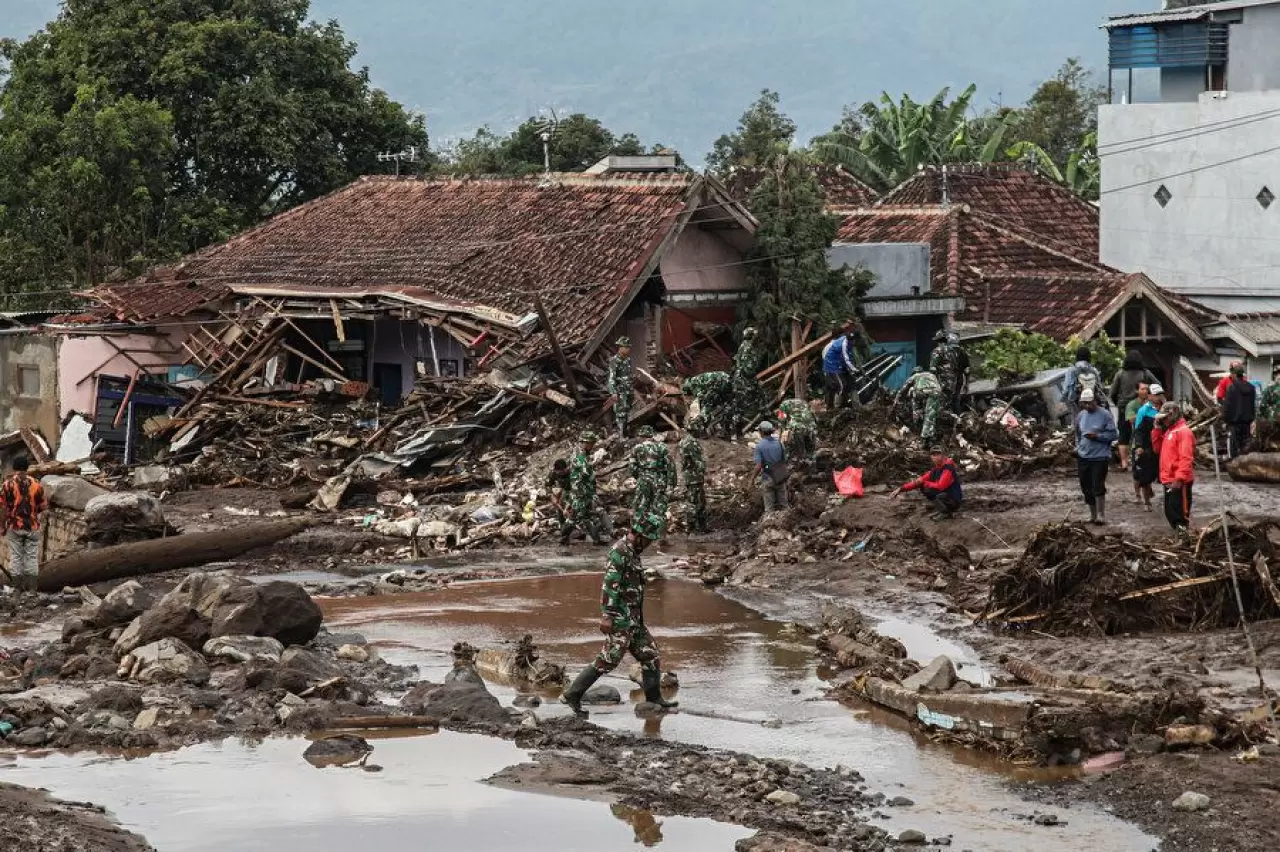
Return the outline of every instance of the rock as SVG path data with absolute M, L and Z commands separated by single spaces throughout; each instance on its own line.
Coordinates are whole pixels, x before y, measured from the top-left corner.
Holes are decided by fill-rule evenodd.
M 472 664 L 462 664 L 460 665 L 455 663 L 455 667 L 447 674 L 444 680 L 445 683 L 470 683 L 487 689 L 487 685 Z
M 144 618 L 156 610 L 193 610 L 209 624 L 209 633 L 194 647 L 201 647 L 208 638 L 220 636 L 270 636 L 285 645 L 305 644 L 315 638 L 324 619 L 318 607 L 302 587 L 294 583 L 275 581 L 260 585 L 226 574 L 209 574 L 198 572 L 190 575 L 145 614 Z
M 911 828 L 900 833 L 898 837 L 898 842 L 905 844 L 922 845 L 927 842 L 927 836 L 922 832 Z
M 902 681 L 902 686 L 906 689 L 922 692 L 930 692 L 939 693 L 947 691 L 953 687 L 958 679 L 954 663 L 948 656 L 938 656 L 930 664 L 918 673 L 909 677 Z
M 0 709 L 21 718 L 26 718 L 52 710 L 64 714 L 70 713 L 90 696 L 89 690 L 65 684 L 48 684 L 20 692 L 0 696 Z
M 1164 739 L 1165 745 L 1169 747 L 1190 746 L 1201 746 L 1210 745 L 1216 738 L 1217 734 L 1214 728 L 1206 725 L 1180 726 L 1172 725 L 1166 728 Z
M 9 735 L 5 741 L 14 745 L 31 748 L 41 747 L 47 744 L 51 738 L 49 731 L 42 727 L 33 727 L 24 729 Z
M 890 807 L 910 807 L 915 805 L 914 801 L 906 797 L 900 796 L 887 800 L 886 805 Z
M 260 586 L 264 615 L 265 635 L 270 635 L 285 645 L 299 645 L 308 643 L 317 635 L 323 622 L 323 614 L 307 592 L 298 584 L 281 581 L 272 581 Z
M 505 724 L 511 721 L 511 715 L 484 686 L 464 681 L 454 681 L 443 685 L 421 684 L 401 699 L 401 706 L 413 715 L 423 715 L 446 722 Z
M 735 852 L 823 852 L 827 847 L 819 847 L 799 839 L 765 832 L 761 832 L 753 836 L 739 840 L 734 847 Z
M 369 661 L 371 655 L 368 647 L 360 645 L 345 644 L 338 648 L 337 657 L 342 660 L 360 663 L 365 663 Z
M 589 705 L 614 705 L 622 703 L 622 697 L 618 689 L 606 684 L 597 684 L 589 689 L 583 696 L 582 703 Z
M 342 668 L 336 663 L 311 650 L 297 647 L 285 649 L 280 659 L 281 665 L 286 669 L 302 673 L 311 681 L 322 681 L 331 679 L 342 675 Z
M 133 469 L 131 477 L 131 485 L 136 489 L 155 491 L 164 491 L 182 479 L 180 471 L 163 465 L 144 465 Z
M 673 671 L 663 670 L 660 679 L 660 687 L 664 689 L 674 689 L 679 687 L 679 680 L 677 672 Z M 638 685 L 642 685 L 643 669 L 640 664 L 634 664 L 630 669 L 628 673 L 629 680 Z
M 535 708 L 541 706 L 542 700 L 538 695 L 525 695 L 517 695 L 513 702 L 513 706 L 521 708 Z
M 1179 796 L 1172 804 L 1173 809 L 1183 812 L 1188 812 L 1190 813 L 1204 811 L 1210 807 L 1211 801 L 1209 797 L 1199 793 L 1188 791 Z
M 158 726 L 161 709 L 153 707 L 144 710 L 135 717 L 132 727 L 136 730 L 147 730 Z
M 130 580 L 121 584 L 108 593 L 95 608 L 91 615 L 87 613 L 86 622 L 97 627 L 106 627 L 127 624 L 141 615 L 155 603 L 153 596 L 138 581 Z
M 179 600 L 166 596 L 154 606 L 132 621 L 115 643 L 114 650 L 117 657 L 122 657 L 142 646 L 152 644 L 166 638 L 176 639 L 191 647 L 202 647 L 210 637 L 211 626 L 209 620 L 196 610 Z
M 50 505 L 79 512 L 83 512 L 90 501 L 94 498 L 110 494 L 111 492 L 77 476 L 48 475 L 41 478 L 41 484 Z
M 116 543 L 127 533 L 131 539 L 137 539 L 137 533 L 142 533 L 144 537 L 160 537 L 168 528 L 160 502 L 155 496 L 141 492 L 113 492 L 94 497 L 86 503 L 83 515 L 89 540 Z
M 95 691 L 84 700 L 78 707 L 82 710 L 107 710 L 134 715 L 143 709 L 142 690 L 121 684 L 108 684 Z
M 799 804 L 801 800 L 800 796 L 793 792 L 785 790 L 776 790 L 766 796 L 766 801 L 779 806 L 794 806 Z
M 1056 814 L 1036 813 L 1032 819 L 1035 825 L 1046 827 L 1065 825 L 1066 823 L 1062 822 Z
M 179 639 L 166 638 L 136 649 L 121 661 L 121 672 L 141 683 L 154 684 L 185 682 L 198 686 L 209 682 L 210 670 L 203 657 Z
M 646 701 L 642 701 L 635 705 L 634 712 L 637 717 L 646 718 L 666 715 L 670 711 L 660 705 Z
M 536 715 L 531 711 L 526 711 L 520 723 L 521 728 L 529 730 L 537 729 L 539 726 L 539 721 Z
M 254 660 L 277 663 L 281 662 L 284 649 L 279 641 L 271 637 L 247 636 L 221 636 L 208 640 L 202 649 L 205 656 L 213 658 L 221 658 L 238 664 Z
M 88 631 L 90 627 L 86 621 L 81 617 L 77 615 L 72 615 L 65 619 L 62 630 L 61 638 L 64 643 L 69 643 L 78 636 Z
M 1129 742 L 1128 751 L 1131 755 L 1138 756 L 1149 756 L 1161 753 L 1165 748 L 1165 743 L 1164 738 L 1158 735 L 1148 735 Z
M 121 714 L 106 710 L 101 710 L 90 715 L 88 719 L 88 726 L 96 728 L 103 728 L 115 731 L 122 731 L 129 730 L 132 726 L 130 720 Z
M 346 765 L 365 759 L 374 749 L 365 739 L 352 735 L 338 735 L 314 741 L 304 752 L 303 756 L 306 761 L 319 768 Z

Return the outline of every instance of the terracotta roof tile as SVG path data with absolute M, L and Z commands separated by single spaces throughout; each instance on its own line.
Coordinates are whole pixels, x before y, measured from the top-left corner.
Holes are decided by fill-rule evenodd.
M 812 168 L 828 207 L 835 209 L 869 206 L 877 199 L 877 192 L 842 167 L 833 165 L 815 164 Z M 732 198 L 745 204 L 749 202 L 750 195 L 762 181 L 767 171 L 763 167 L 737 168 L 724 183 Z
M 1094 275 L 1013 274 L 998 273 L 986 276 L 976 285 L 982 289 L 966 293 L 966 319 L 988 321 L 994 323 L 1017 323 L 1028 330 L 1041 333 L 1062 342 L 1081 331 L 1125 293 L 1126 275 L 1119 273 L 1106 273 Z M 988 287 L 990 299 L 986 300 Z

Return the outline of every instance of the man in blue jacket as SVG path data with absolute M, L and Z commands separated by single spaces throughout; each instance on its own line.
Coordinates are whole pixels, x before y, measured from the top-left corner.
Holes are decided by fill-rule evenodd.
M 1076 414 L 1075 425 L 1079 482 L 1086 503 L 1090 510 L 1090 523 L 1097 525 L 1105 524 L 1105 508 L 1106 480 L 1112 456 L 1112 445 L 1119 437 L 1116 422 L 1110 410 L 1098 404 L 1095 391 L 1091 388 L 1084 388 L 1079 395 L 1080 411 Z
M 859 369 L 858 364 L 862 356 L 860 342 L 860 332 L 855 328 L 846 332 L 836 331 L 831 342 L 825 348 L 823 354 L 823 368 L 826 406 L 829 411 L 847 404 L 857 407 L 859 403 L 855 379 Z

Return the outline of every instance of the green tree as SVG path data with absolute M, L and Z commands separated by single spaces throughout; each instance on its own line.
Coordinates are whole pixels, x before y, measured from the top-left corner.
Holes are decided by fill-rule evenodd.
M 831 269 L 826 256 L 839 228 L 839 218 L 825 212 L 825 201 L 805 155 L 794 152 L 775 157 L 751 197 L 750 205 L 759 222 L 755 245 L 748 259 L 750 293 L 740 312 L 743 323 L 755 326 L 767 352 L 780 355 L 784 340 L 789 344 L 792 320 L 811 321 L 821 330 L 850 320 L 859 301 L 874 281 L 866 270 Z
M 548 136 L 550 166 L 552 172 L 581 172 L 608 155 L 635 156 L 645 153 L 644 146 L 635 134 L 627 133 L 617 136 L 597 119 L 578 112 L 558 121 L 530 117 L 507 136 L 498 136 L 488 126 L 480 128 L 473 137 L 459 142 L 442 154 L 437 171 L 454 174 L 488 174 L 514 176 L 533 174 L 545 170 L 544 133 Z
M 957 162 L 992 162 L 1001 156 L 1004 138 L 1012 121 L 1009 115 L 979 122 L 970 119 L 968 113 L 977 87 L 971 85 L 953 100 L 947 101 L 951 91 L 945 87 L 928 102 L 918 103 L 905 94 L 897 102 L 885 92 L 878 102 L 868 102 L 861 107 L 862 124 L 856 137 L 847 129 L 838 129 L 817 140 L 816 153 L 823 161 L 841 165 L 874 188 L 884 191 L 896 186 L 925 166 Z
M 66 0 L 57 19 L 23 43 L 8 42 L 0 48 L 8 73 L 0 93 L 0 285 L 22 283 L 44 289 L 97 282 L 200 247 L 379 168 L 377 153 L 414 146 L 427 152 L 424 121 L 370 86 L 367 70 L 349 67 L 356 51 L 336 23 L 308 23 L 309 0 Z M 85 193 L 71 213 L 62 208 L 69 193 Z
M 780 111 L 780 95 L 768 89 L 763 89 L 758 99 L 742 114 L 735 132 L 720 136 L 714 143 L 712 152 L 707 157 L 708 169 L 722 177 L 735 167 L 756 167 L 771 163 L 781 154 L 785 154 L 790 148 L 796 132 L 796 124 Z
M 1003 328 L 993 337 L 975 346 L 976 362 L 975 374 L 982 378 L 994 378 L 1004 381 L 1021 380 L 1045 370 L 1068 367 L 1075 363 L 1075 354 L 1082 342 L 1073 336 L 1064 345 L 1045 335 Z M 1120 369 L 1125 353 L 1102 332 L 1087 344 L 1093 363 L 1105 379 L 1112 376 Z
M 1047 154 L 1049 160 L 1064 167 L 1081 146 L 1083 141 L 1097 132 L 1097 107 L 1106 100 L 1106 89 L 1095 83 L 1092 73 L 1075 57 L 1066 61 L 1052 78 L 1041 83 L 1017 116 L 1014 136 L 1018 141 L 1033 144 Z
M 1007 151 L 1009 158 L 1033 164 L 1047 176 L 1088 200 L 1097 200 L 1100 192 L 1100 162 L 1097 152 L 1097 133 L 1093 132 L 1086 135 L 1061 166 L 1053 160 L 1049 152 L 1032 142 L 1017 142 Z

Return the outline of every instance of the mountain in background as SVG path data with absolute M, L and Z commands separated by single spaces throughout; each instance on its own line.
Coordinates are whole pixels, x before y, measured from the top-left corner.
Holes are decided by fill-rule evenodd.
M 1051 76 L 1066 57 L 1077 56 L 1102 73 L 1107 39 L 1099 27 L 1108 15 L 1159 9 L 1159 0 L 790 0 L 654 0 L 630 6 L 566 0 L 312 0 L 312 15 L 319 20 L 335 18 L 360 47 L 359 62 L 369 65 L 374 82 L 409 107 L 425 112 L 434 143 L 446 143 L 487 124 L 502 132 L 546 108 L 595 115 L 616 132 L 636 132 L 645 142 L 673 145 L 698 165 L 716 137 L 732 129 L 743 110 L 766 86 L 781 93 L 783 109 L 798 123 L 802 142 L 837 122 L 843 105 L 877 98 L 881 90 L 928 98 L 942 86 L 979 85 L 978 105 L 1022 103 L 1037 82 Z M 55 0 L 0 0 L 0 36 L 24 37 L 57 14 Z

